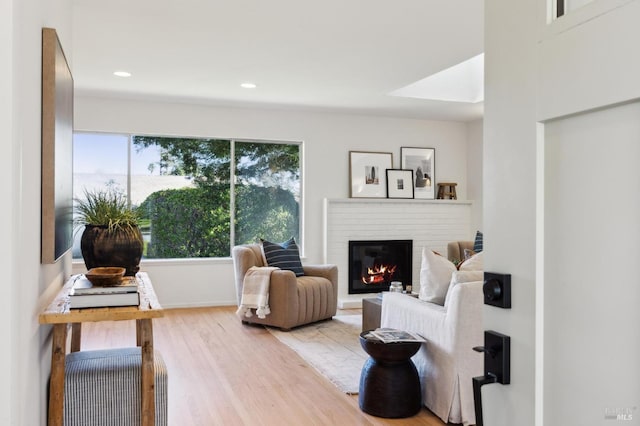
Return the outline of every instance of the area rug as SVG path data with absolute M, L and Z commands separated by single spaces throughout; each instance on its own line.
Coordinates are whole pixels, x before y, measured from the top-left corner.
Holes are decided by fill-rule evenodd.
M 359 335 L 361 331 L 362 315 L 339 315 L 330 320 L 300 327 L 288 332 L 284 332 L 277 329 L 267 328 L 273 335 L 296 352 L 307 362 L 344 392 L 348 394 L 358 394 L 360 375 L 364 363 L 368 356 L 359 344 Z

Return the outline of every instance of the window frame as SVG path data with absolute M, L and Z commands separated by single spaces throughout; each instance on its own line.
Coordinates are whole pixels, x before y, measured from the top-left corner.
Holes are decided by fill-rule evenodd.
M 169 135 L 153 133 L 141 133 L 74 130 L 73 135 L 79 134 L 112 135 L 127 138 L 126 173 L 126 194 L 127 200 L 131 205 L 132 158 L 133 140 L 134 136 L 142 136 L 164 138 L 216 139 L 230 141 L 230 174 L 229 179 L 230 201 L 229 207 L 230 211 L 230 232 L 229 237 L 230 241 L 229 254 L 235 245 L 235 225 L 236 213 L 235 186 L 236 176 L 235 143 L 253 143 L 289 145 L 297 145 L 299 154 L 299 198 L 298 237 L 296 241 L 300 249 L 300 257 L 304 258 L 305 249 L 304 226 L 305 206 L 304 199 L 304 142 L 302 141 L 236 138 L 209 136 L 175 135 Z M 141 263 L 160 263 L 167 265 L 229 263 L 230 255 L 223 257 L 200 257 L 178 258 L 143 258 Z M 72 258 L 72 264 L 80 264 L 84 261 L 80 258 Z

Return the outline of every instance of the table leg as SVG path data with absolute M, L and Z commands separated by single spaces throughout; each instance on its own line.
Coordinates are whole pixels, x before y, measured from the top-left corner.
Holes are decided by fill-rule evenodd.
M 72 324 L 71 347 L 71 349 L 70 347 L 71 352 L 76 352 L 80 351 L 81 347 L 81 343 L 82 325 L 81 323 L 72 323 Z
M 154 360 L 152 325 L 151 319 L 140 319 L 136 320 L 137 338 L 138 345 L 141 347 L 141 356 L 142 360 L 141 369 L 141 395 L 142 403 L 141 412 L 142 426 L 155 426 L 155 383 Z
M 66 350 L 67 324 L 53 324 L 52 351 L 50 387 L 48 423 L 49 426 L 63 426 L 64 399 L 65 362 Z

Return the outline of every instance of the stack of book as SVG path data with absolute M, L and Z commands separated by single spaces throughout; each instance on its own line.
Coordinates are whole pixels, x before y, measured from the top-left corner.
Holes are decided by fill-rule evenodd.
M 69 294 L 70 304 L 70 308 L 83 308 L 104 307 L 127 306 L 135 306 L 139 305 L 139 300 L 138 285 L 135 277 L 124 277 L 118 285 L 112 286 L 95 286 L 83 275 L 79 275 L 73 284 L 73 288 Z

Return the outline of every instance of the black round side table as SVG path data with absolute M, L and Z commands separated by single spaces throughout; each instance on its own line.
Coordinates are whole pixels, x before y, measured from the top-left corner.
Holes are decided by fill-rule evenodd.
M 409 417 L 418 413 L 422 406 L 421 386 L 416 368 L 410 358 L 419 350 L 421 342 L 403 342 L 385 343 L 376 339 L 368 339 L 363 336 L 367 334 L 366 330 L 360 334 L 360 345 L 371 356 L 364 364 L 361 374 L 359 388 L 359 405 L 361 410 L 376 417 L 393 418 Z

